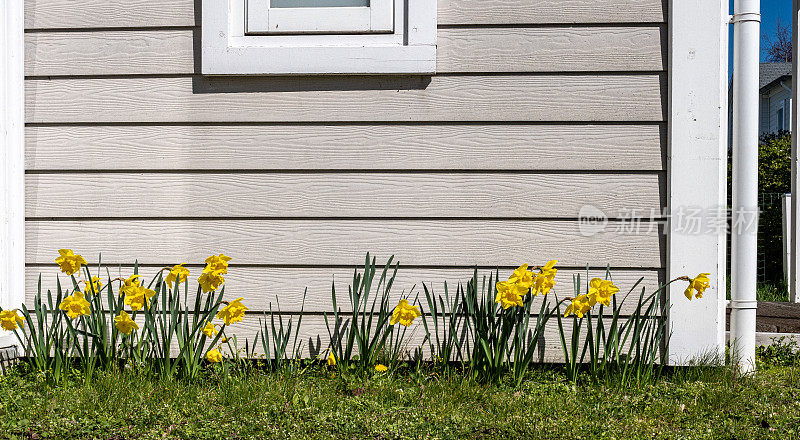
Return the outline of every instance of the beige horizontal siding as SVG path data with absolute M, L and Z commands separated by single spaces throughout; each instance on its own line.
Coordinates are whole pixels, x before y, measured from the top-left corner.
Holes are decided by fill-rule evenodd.
M 332 78 L 258 78 L 206 79 L 187 77 L 88 78 L 26 81 L 26 118 L 28 123 L 180 122 L 230 122 L 399 121 L 664 121 L 663 103 L 666 77 L 659 74 L 634 75 L 545 75 L 435 76 L 431 79 L 395 77 L 391 78 L 362 77 Z
M 632 210 L 641 213 L 660 206 L 664 195 L 664 179 L 658 174 L 494 174 L 355 174 L 347 173 L 281 174 L 215 173 L 191 174 L 72 174 L 68 177 L 58 174 L 28 174 L 26 181 L 26 215 L 30 217 L 139 217 L 144 215 L 154 217 L 344 217 L 548 218 L 578 218 L 582 206 L 592 205 L 613 217 Z M 132 212 L 131 207 L 139 205 L 146 209 L 146 213 Z
M 343 298 L 354 266 L 361 264 L 367 250 L 382 258 L 395 254 L 402 265 L 391 299 L 420 294 L 422 281 L 442 293 L 445 280 L 451 289 L 471 276 L 471 266 L 500 267 L 504 278 L 522 261 L 559 260 L 556 295 L 573 295 L 572 278 L 590 264 L 592 276 L 603 276 L 607 264 L 624 293 L 642 276 L 649 292 L 664 281 L 664 237 L 656 224 L 646 222 L 636 231 L 618 232 L 624 225 L 613 219 L 604 233 L 584 236 L 575 218 L 583 205 L 594 205 L 615 217 L 631 211 L 659 213 L 664 202 L 666 61 L 665 7 L 661 0 L 439 0 L 438 72 L 434 77 L 349 77 L 207 78 L 197 75 L 199 22 L 194 0 L 26 0 L 26 8 L 26 86 L 27 247 L 26 294 L 30 301 L 41 271 L 45 288 L 54 288 L 56 250 L 69 246 L 95 262 L 99 253 L 115 275 L 129 275 L 134 259 L 145 265 L 141 271 L 150 277 L 160 266 L 188 262 L 195 278 L 208 254 L 224 252 L 235 258 L 226 280 L 227 298 L 243 297 L 253 313 L 233 331 L 253 341 L 261 312 L 279 297 L 282 311 L 297 312 L 307 286 L 306 310 L 318 315 L 305 317 L 301 334 L 305 348 L 327 349 L 327 330 L 319 313 L 331 310 L 330 288 L 333 279 Z M 546 330 L 543 361 L 563 361 L 557 328 L 553 322 Z M 417 323 L 408 336 L 413 347 L 423 342 L 422 325 Z M 632 296 L 624 303 L 623 313 L 633 312 Z
M 305 311 L 316 313 L 332 311 L 331 288 L 335 282 L 339 307 L 346 312 L 352 310 L 347 300 L 347 287 L 352 281 L 353 269 L 343 268 L 319 268 L 231 267 L 225 278 L 226 296 L 230 298 L 243 297 L 246 305 L 253 311 L 269 310 L 270 302 L 275 310 L 277 296 L 282 311 L 295 312 L 300 310 L 306 287 Z M 444 284 L 447 283 L 450 298 L 454 296 L 459 283 L 466 285 L 473 275 L 473 268 L 441 269 L 410 268 L 400 267 L 392 289 L 391 304 L 396 303 L 402 297 L 417 297 L 427 307 L 423 289 L 423 283 L 436 294 L 444 295 Z M 640 289 L 623 301 L 625 296 L 639 279 L 644 278 L 638 287 L 646 287 L 648 292 L 654 291 L 663 281 L 663 270 L 634 270 L 626 269 L 611 271 L 613 282 L 622 289 L 618 301 L 624 306 L 623 313 L 628 314 L 634 312 Z M 71 286 L 71 280 L 59 273 L 56 264 L 41 266 L 30 266 L 26 268 L 26 298 L 30 305 L 38 289 L 38 281 L 41 273 L 43 296 L 50 290 L 56 293 L 57 287 L 56 277 L 60 276 L 61 282 Z M 580 275 L 582 283 L 586 283 L 587 271 L 582 269 L 560 269 L 556 278 L 556 286 L 553 291 L 559 298 L 574 295 L 573 276 Z M 132 273 L 132 267 L 111 267 L 110 271 L 111 277 L 129 277 Z M 190 290 L 196 289 L 196 279 L 203 266 L 191 266 Z M 142 267 L 139 271 L 148 282 L 156 275 L 158 268 Z M 605 269 L 594 268 L 589 271 L 589 276 L 605 278 Z M 505 279 L 513 272 L 508 267 L 499 271 L 501 279 Z M 491 269 L 481 269 L 478 276 L 487 277 L 495 272 Z M 535 300 L 536 311 L 541 305 L 541 295 Z M 101 278 L 106 282 L 107 274 L 103 271 Z M 174 262 L 164 264 L 171 266 Z M 114 284 L 115 291 L 119 285 Z M 377 263 L 385 264 L 385 260 Z
M 612 23 L 643 22 L 663 22 L 665 9 L 660 0 L 438 0 L 438 20 L 441 25 L 468 24 Z M 49 28 L 159 27 L 170 26 L 193 26 L 197 24 L 194 6 L 196 0 L 25 0 L 25 25 L 26 29 Z
M 237 264 L 302 265 L 359 264 L 366 250 L 378 255 L 394 255 L 406 264 L 425 266 L 513 266 L 522 261 L 544 261 L 557 258 L 564 266 L 580 267 L 585 265 L 642 268 L 660 268 L 663 264 L 663 241 L 658 229 L 645 224 L 638 232 L 618 231 L 620 224 L 610 223 L 607 230 L 588 237 L 582 235 L 577 221 L 462 220 L 151 220 L 110 220 L 28 221 L 26 233 L 26 263 L 51 263 L 59 248 L 73 248 L 87 256 L 102 255 L 104 262 L 111 264 L 129 263 L 133 258 L 144 264 L 171 261 L 199 262 L 212 253 L 222 252 L 235 258 Z M 131 206 L 132 212 L 147 216 L 147 205 Z M 102 216 L 90 206 L 85 206 L 87 213 Z
M 441 73 L 456 72 L 531 72 L 590 71 L 654 71 L 663 69 L 663 29 L 657 26 L 647 27 L 594 27 L 498 28 L 470 28 L 442 29 L 438 31 L 437 71 Z M 31 76 L 72 75 L 173 74 L 190 74 L 195 72 L 194 41 L 200 34 L 191 30 L 152 30 L 144 31 L 37 32 L 25 34 L 25 74 Z
M 258 125 L 210 126 L 190 125 L 168 126 L 30 126 L 26 128 L 26 170 L 220 170 L 488 170 L 664 170 L 664 127 L 660 124 L 638 125 L 500 125 L 470 124 L 426 125 L 393 124 L 389 125 Z

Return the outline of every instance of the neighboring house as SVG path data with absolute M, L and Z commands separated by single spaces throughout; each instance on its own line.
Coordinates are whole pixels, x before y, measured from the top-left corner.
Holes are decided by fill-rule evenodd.
M 792 67 L 791 61 L 783 63 L 760 63 L 760 70 L 759 84 L 760 92 L 760 108 L 759 112 L 760 118 L 759 127 L 762 134 L 784 130 L 791 131 Z
M 402 266 L 394 291 L 417 296 L 422 281 L 432 283 L 436 292 L 469 278 L 473 267 L 500 268 L 503 277 L 519 264 L 559 260 L 559 298 L 572 295 L 573 274 L 604 276 L 607 265 L 624 293 L 641 277 L 650 289 L 677 276 L 711 272 L 713 285 L 701 301 L 686 302 L 682 287 L 670 291 L 674 359 L 684 363 L 689 356 L 724 347 L 725 231 L 695 230 L 678 218 L 697 208 L 721 225 L 713 210 L 725 204 L 724 72 L 719 62 L 728 30 L 707 23 L 727 18 L 727 0 L 672 2 L 661 0 L 437 0 L 375 0 L 368 2 L 323 1 L 329 8 L 297 7 L 300 3 L 259 0 L 25 0 L 25 298 L 31 301 L 41 272 L 45 288 L 54 286 L 58 248 L 71 248 L 94 261 L 123 266 L 120 275 L 129 275 L 136 259 L 148 274 L 166 265 L 187 262 L 196 277 L 207 255 L 222 252 L 232 257 L 226 296 L 243 297 L 253 312 L 268 310 L 277 295 L 283 312 L 298 312 L 306 285 L 309 334 L 326 334 L 321 312 L 331 311 L 330 284 L 334 274 L 339 293 L 368 250 L 382 261 L 394 254 Z M 583 230 L 582 215 L 599 210 L 609 221 L 595 231 Z M 561 356 L 554 326 L 548 335 L 545 360 Z M 645 218 L 638 227 L 628 228 L 631 215 Z M 256 333 L 254 318 L 241 331 Z M 664 226 L 669 211 L 676 220 Z

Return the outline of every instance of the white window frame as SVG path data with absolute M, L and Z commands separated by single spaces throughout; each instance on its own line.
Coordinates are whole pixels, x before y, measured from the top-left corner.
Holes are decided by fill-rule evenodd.
M 201 73 L 208 75 L 326 75 L 349 74 L 434 74 L 436 70 L 436 29 L 437 23 L 436 0 L 393 0 L 393 32 L 381 33 L 306 34 L 283 34 L 251 35 L 246 30 L 246 0 L 203 0 L 202 47 Z
M 777 124 L 777 130 L 779 131 L 784 130 L 786 125 L 785 114 L 785 100 L 781 100 L 780 105 L 776 112 Z
M 271 0 L 247 0 L 246 13 L 246 31 L 247 35 L 262 34 L 297 34 L 320 33 L 334 34 L 339 33 L 391 33 L 394 29 L 394 0 L 370 0 L 368 7 L 317 7 L 275 8 L 271 7 Z

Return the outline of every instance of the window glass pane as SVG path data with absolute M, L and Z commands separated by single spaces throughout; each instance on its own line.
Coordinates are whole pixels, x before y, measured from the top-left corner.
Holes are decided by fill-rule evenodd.
M 275 8 L 289 8 L 312 7 L 367 7 L 371 4 L 369 0 L 270 0 L 270 7 Z

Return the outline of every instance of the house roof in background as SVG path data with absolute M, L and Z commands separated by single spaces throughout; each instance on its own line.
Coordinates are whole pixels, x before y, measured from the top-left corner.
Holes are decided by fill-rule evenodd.
M 760 63 L 759 70 L 759 88 L 761 91 L 774 85 L 774 83 L 786 78 L 791 78 L 792 72 L 792 62 L 778 62 L 776 63 Z

